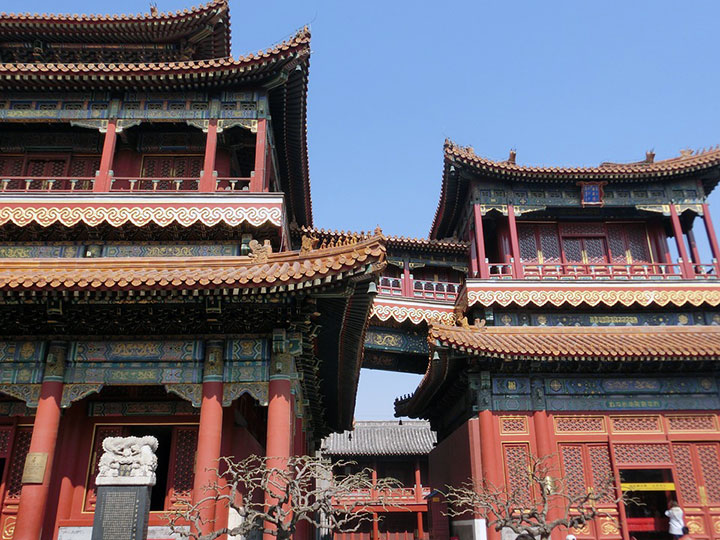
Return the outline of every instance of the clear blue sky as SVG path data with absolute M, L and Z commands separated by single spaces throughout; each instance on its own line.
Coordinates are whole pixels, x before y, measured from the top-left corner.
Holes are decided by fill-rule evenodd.
M 519 164 L 595 165 L 603 161 L 635 161 L 643 158 L 646 150 L 654 149 L 658 160 L 674 156 L 682 149 L 720 144 L 720 111 L 717 25 L 720 20 L 720 3 L 715 0 L 681 2 L 661 0 L 605 1 L 376 1 L 352 2 L 332 0 L 258 2 L 230 0 L 234 55 L 266 48 L 308 23 L 312 30 L 308 131 L 314 216 L 316 227 L 365 230 L 381 225 L 386 233 L 426 236 L 439 198 L 443 140 L 448 137 L 494 159 L 505 159 L 511 146 L 517 149 Z M 393 397 L 413 390 L 418 378 L 363 372 L 356 417 L 373 419 L 391 416 Z M 147 12 L 148 1 L 128 0 L 118 3 L 71 0 L 3 0 L 1 10 L 44 12 Z M 157 0 L 160 11 L 189 7 L 191 0 Z M 720 214 L 714 209 L 715 224 L 720 227 Z M 710 200 L 720 207 L 717 191 Z

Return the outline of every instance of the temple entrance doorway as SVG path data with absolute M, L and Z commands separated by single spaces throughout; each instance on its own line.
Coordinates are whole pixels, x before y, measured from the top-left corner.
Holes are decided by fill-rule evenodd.
M 631 538 L 638 540 L 655 540 L 659 538 L 669 538 L 668 531 L 668 522 L 665 513 L 671 500 L 677 500 L 671 469 L 620 469 L 621 488 L 623 493 L 628 499 L 625 504 L 628 530 Z

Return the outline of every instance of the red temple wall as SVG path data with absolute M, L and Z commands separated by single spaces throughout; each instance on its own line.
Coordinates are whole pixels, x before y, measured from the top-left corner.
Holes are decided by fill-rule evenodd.
M 439 489 L 446 485 L 457 485 L 480 474 L 480 449 L 478 445 L 473 443 L 476 433 L 479 433 L 479 423 L 477 419 L 470 419 L 459 427 L 449 436 L 437 445 L 429 455 L 429 474 L 430 480 L 429 485 Z
M 550 448 L 551 462 L 559 468 L 569 490 L 579 493 L 598 485 L 609 474 L 616 485 L 620 482 L 619 471 L 669 471 L 674 482 L 674 492 L 668 489 L 667 498 L 676 498 L 685 511 L 687 523 L 694 538 L 700 540 L 720 537 L 720 420 L 716 411 L 702 412 L 677 412 L 667 413 L 612 414 L 584 413 L 533 414 L 529 413 L 496 413 L 492 415 L 492 433 L 481 432 L 480 437 L 492 441 L 503 481 L 512 488 L 527 486 L 526 465 L 529 454 L 542 455 L 538 448 Z M 622 526 L 618 531 L 612 519 L 602 518 L 575 533 L 581 539 L 596 538 L 606 540 L 626 538 L 650 523 L 646 518 L 625 520 L 624 509 L 608 501 L 607 510 L 617 517 Z M 469 431 L 461 428 L 442 444 L 440 457 L 454 466 L 454 471 L 444 471 L 439 459 L 432 460 L 432 475 L 438 474 L 437 466 L 444 478 L 460 479 L 467 473 L 466 444 L 457 438 L 470 436 Z M 655 520 L 656 530 L 664 530 L 664 522 Z M 481 478 L 486 474 L 481 471 L 473 477 Z M 558 531 L 557 538 L 565 537 Z

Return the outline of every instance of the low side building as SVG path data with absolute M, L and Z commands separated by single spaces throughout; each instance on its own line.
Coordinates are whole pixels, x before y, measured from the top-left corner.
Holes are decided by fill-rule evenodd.
M 335 462 L 350 461 L 355 463 L 338 468 L 340 474 L 363 468 L 371 468 L 373 480 L 389 477 L 399 480 L 403 485 L 391 492 L 391 505 L 372 505 L 376 497 L 371 489 L 355 495 L 367 501 L 374 511 L 373 523 L 354 533 L 335 533 L 335 540 L 398 540 L 427 539 L 427 496 L 432 491 L 428 486 L 428 455 L 435 445 L 436 437 L 427 421 L 409 421 L 401 423 L 394 421 L 357 421 L 353 430 L 329 435 L 322 443 L 321 452 Z

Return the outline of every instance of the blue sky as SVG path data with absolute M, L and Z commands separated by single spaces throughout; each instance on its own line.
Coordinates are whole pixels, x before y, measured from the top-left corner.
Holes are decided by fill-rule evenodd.
M 509 1 L 457 0 L 453 2 L 374 1 L 354 2 L 332 0 L 255 2 L 230 0 L 234 56 L 268 47 L 308 23 L 312 30 L 308 131 L 315 226 L 366 231 L 380 224 L 386 233 L 426 236 L 439 198 L 443 140 L 448 137 L 492 159 L 505 159 L 510 148 L 517 148 L 519 164 L 595 165 L 603 161 L 635 161 L 643 158 L 646 150 L 654 149 L 658 160 L 674 156 L 683 148 L 698 148 L 720 143 L 720 114 L 717 23 L 720 18 L 720 1 Z M 391 416 L 393 397 L 413 390 L 417 377 L 363 372 L 356 416 L 370 419 Z M 1 9 L 37 12 L 147 12 L 148 1 L 127 0 L 117 3 L 69 0 L 59 3 L 46 0 L 3 0 Z M 191 0 L 158 0 L 161 12 L 189 7 Z M 712 212 L 716 225 L 720 226 L 718 208 Z M 720 197 L 716 192 L 710 200 L 720 207 Z

